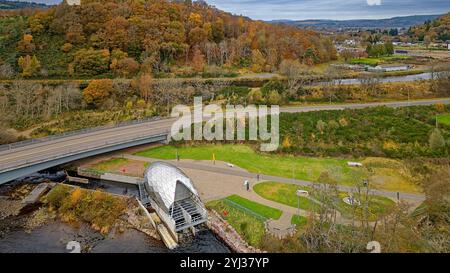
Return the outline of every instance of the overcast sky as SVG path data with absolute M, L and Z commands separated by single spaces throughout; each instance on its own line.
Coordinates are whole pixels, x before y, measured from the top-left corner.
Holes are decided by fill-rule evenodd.
M 281 19 L 293 19 L 297 20 L 310 19 L 373 19 L 412 15 L 439 14 L 450 12 L 450 0 L 205 0 L 210 4 L 214 5 L 220 9 L 237 14 L 241 14 L 256 19 L 268 20 Z M 36 2 L 51 4 L 58 3 L 62 0 L 36 0 Z

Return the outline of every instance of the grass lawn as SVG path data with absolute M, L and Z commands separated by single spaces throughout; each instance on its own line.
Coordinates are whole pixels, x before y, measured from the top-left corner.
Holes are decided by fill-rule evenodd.
M 255 213 L 264 217 L 264 218 L 277 220 L 281 217 L 282 211 L 262 204 L 260 204 L 244 198 L 237 195 L 233 195 L 226 198 L 226 199 L 231 201 Z
M 259 247 L 260 244 L 265 234 L 265 229 L 263 221 L 242 210 L 236 208 L 229 205 L 222 200 L 216 200 L 218 201 L 213 201 L 206 204 L 207 207 L 216 211 L 220 214 L 222 218 L 226 220 L 246 241 L 246 242 L 255 247 Z
M 148 163 L 146 162 L 131 160 L 124 158 L 113 158 L 97 163 L 88 167 L 90 169 L 101 172 L 105 172 L 121 174 L 126 175 L 139 177 L 143 177 L 144 170 L 148 167 Z
M 438 116 L 438 122 L 445 125 L 450 126 L 450 114 L 443 114 Z
M 301 187 L 291 184 L 272 182 L 265 182 L 255 185 L 254 188 L 255 192 L 264 198 L 297 208 L 297 202 L 296 189 L 310 190 L 310 194 L 313 194 L 309 188 L 305 187 Z M 395 204 L 395 202 L 388 198 L 379 196 L 370 196 L 368 212 L 368 220 L 375 220 L 379 217 L 388 213 Z M 365 212 L 362 207 L 364 206 L 354 207 L 347 204 L 341 200 L 349 195 L 345 192 L 339 192 L 339 198 L 336 202 L 336 208 L 341 212 L 344 217 L 348 218 L 352 217 L 354 211 L 355 218 L 360 219 L 362 218 Z M 307 198 L 301 197 L 300 200 L 300 208 L 306 210 L 312 210 L 317 204 Z M 360 200 L 362 204 L 364 204 L 363 200 Z
M 385 215 L 389 213 L 391 209 L 395 206 L 395 202 L 388 198 L 379 196 L 370 196 L 369 204 L 367 213 L 368 213 L 367 218 L 372 221 L 376 220 L 380 217 Z M 354 207 L 345 203 L 342 199 L 348 196 L 348 194 L 340 191 L 339 195 L 339 199 L 336 205 L 337 208 L 341 213 L 344 217 L 350 218 L 354 215 L 356 219 L 362 219 L 365 213 L 364 206 L 364 200 L 360 200 L 361 206 Z
M 317 181 L 321 173 L 326 171 L 341 184 L 350 185 L 354 185 L 356 181 L 361 181 L 365 175 L 365 170 L 347 167 L 347 160 L 334 158 L 319 158 L 301 157 L 260 153 L 255 152 L 250 146 L 244 145 L 218 145 L 210 145 L 188 146 L 179 147 L 178 151 L 181 159 L 208 160 L 212 160 L 214 153 L 217 160 L 228 162 L 252 172 L 289 178 L 295 177 L 297 179 L 312 181 Z M 163 146 L 136 153 L 136 155 L 165 160 L 175 159 L 177 147 L 172 146 Z
M 254 185 L 253 189 L 257 194 L 266 199 L 293 207 L 297 208 L 298 198 L 296 194 L 297 189 L 308 190 L 308 188 L 292 184 L 279 183 L 275 182 L 264 182 Z M 316 203 L 305 197 L 300 197 L 300 202 L 299 207 L 304 210 L 312 210 Z
M 332 158 L 319 158 L 261 153 L 256 152 L 250 146 L 244 145 L 217 144 L 213 145 L 181 146 L 177 149 L 181 159 L 208 160 L 212 160 L 214 153 L 217 160 L 225 161 L 245 169 L 251 172 L 290 178 L 294 177 L 297 179 L 316 182 L 322 172 L 328 172 L 330 177 L 338 182 L 338 184 L 352 186 L 366 178 L 373 179 L 373 188 L 395 191 L 410 192 L 416 193 L 421 191 L 418 187 L 409 181 L 409 177 L 404 174 L 405 172 L 401 161 L 396 161 L 383 158 L 367 158 L 363 160 L 350 160 L 361 162 L 370 166 L 373 172 L 369 173 L 366 168 L 352 168 L 347 165 L 348 159 Z M 175 159 L 177 147 L 172 146 L 162 146 L 136 153 L 136 155 L 152 158 L 169 160 Z
M 392 56 L 386 56 L 375 58 L 377 57 L 363 58 L 351 59 L 349 63 L 354 64 L 360 64 L 374 66 L 378 65 L 384 62 L 390 61 L 403 60 L 411 58 L 409 56 L 396 55 Z
M 291 224 L 294 224 L 298 226 L 299 227 L 305 226 L 307 223 L 307 218 L 302 216 L 297 215 L 293 215 L 293 217 L 291 219 Z

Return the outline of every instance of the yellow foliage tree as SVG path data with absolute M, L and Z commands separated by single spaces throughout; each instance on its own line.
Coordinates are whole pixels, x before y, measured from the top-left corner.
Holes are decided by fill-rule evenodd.
M 286 149 L 291 147 L 292 146 L 289 136 L 286 136 L 283 141 L 282 146 L 283 148 L 287 148 Z
M 80 188 L 76 188 L 71 194 L 70 199 L 71 206 L 74 207 L 78 204 L 79 200 L 81 199 L 82 191 Z
M 19 67 L 20 67 L 22 71 L 21 76 L 25 77 L 29 77 L 36 76 L 37 74 L 40 70 L 41 66 L 39 61 L 36 56 L 30 57 L 32 56 L 27 55 L 24 57 L 20 57 L 18 61 Z

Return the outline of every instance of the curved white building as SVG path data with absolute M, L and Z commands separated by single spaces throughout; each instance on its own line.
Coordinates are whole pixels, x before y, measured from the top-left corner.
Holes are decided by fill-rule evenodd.
M 183 171 L 176 167 L 168 163 L 162 162 L 155 162 L 149 166 L 145 172 L 145 188 L 151 200 L 151 205 L 169 226 L 173 231 L 178 232 L 205 222 L 207 219 L 207 212 L 199 198 L 198 193 L 191 181 Z

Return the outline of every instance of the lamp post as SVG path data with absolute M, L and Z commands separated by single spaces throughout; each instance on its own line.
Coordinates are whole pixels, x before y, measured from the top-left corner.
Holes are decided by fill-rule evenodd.
M 308 191 L 302 190 L 298 190 L 296 191 L 297 199 L 297 215 L 300 216 L 300 207 L 299 209 L 300 203 L 300 197 L 308 197 L 309 195 Z

